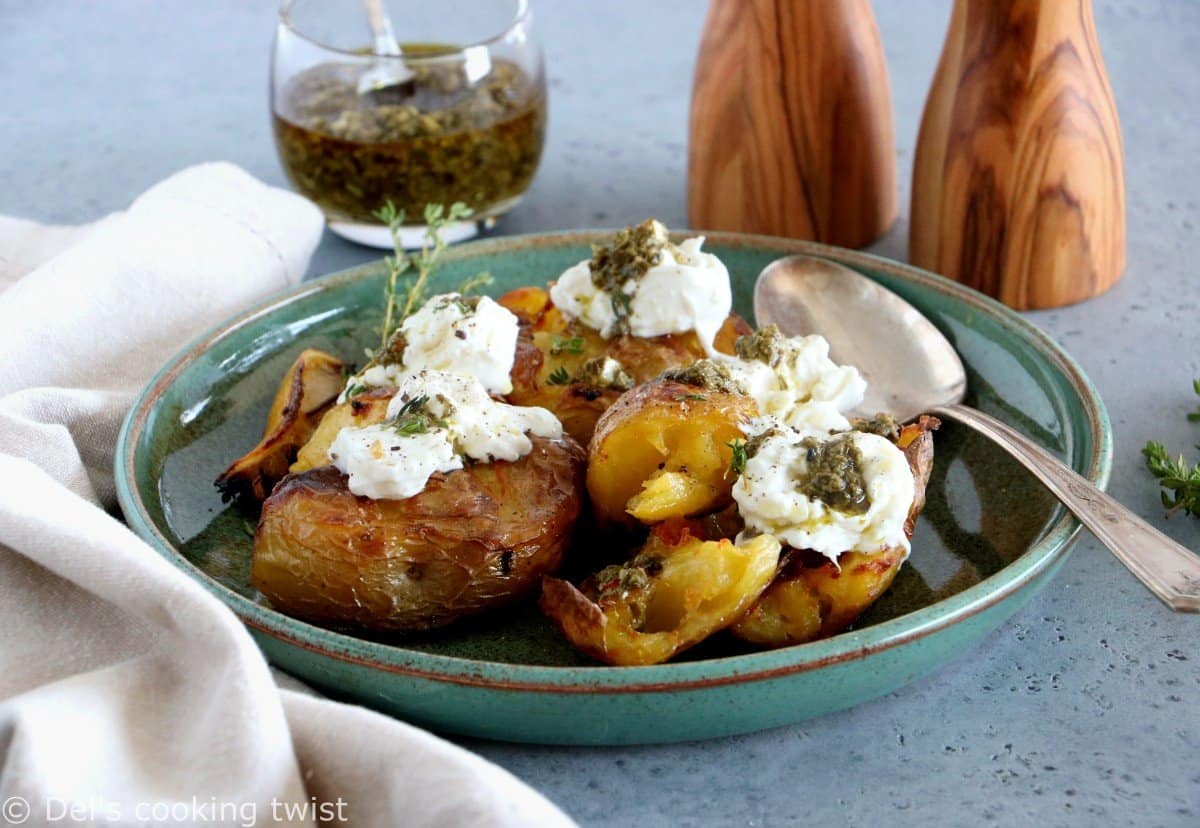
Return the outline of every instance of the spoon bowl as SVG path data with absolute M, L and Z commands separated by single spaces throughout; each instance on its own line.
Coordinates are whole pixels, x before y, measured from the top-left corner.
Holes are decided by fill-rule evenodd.
M 867 394 L 855 414 L 867 416 L 883 411 L 905 421 L 925 412 L 952 419 L 993 440 L 1035 475 L 1110 551 L 1168 606 L 1179 611 L 1200 612 L 1200 557 L 1155 529 L 1019 431 L 995 418 L 961 404 L 966 392 L 966 371 L 952 345 L 931 322 L 900 297 L 865 276 L 832 261 L 795 254 L 770 263 L 759 276 L 754 289 L 754 312 L 758 325 L 776 324 L 784 335 L 821 334 L 829 343 L 833 360 L 857 367 L 869 384 Z
M 822 259 L 798 255 L 778 259 L 761 272 L 754 291 L 754 313 L 759 325 L 776 324 L 788 335 L 820 334 L 829 342 L 831 357 L 838 363 L 856 366 L 868 383 L 866 397 L 851 414 L 866 417 L 885 411 L 905 421 L 938 406 L 962 402 L 966 392 L 966 374 L 961 358 L 943 334 L 923 315 L 896 294 L 841 265 Z

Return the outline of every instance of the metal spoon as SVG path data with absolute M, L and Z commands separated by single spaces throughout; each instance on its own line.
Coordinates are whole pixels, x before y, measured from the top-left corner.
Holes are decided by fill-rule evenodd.
M 383 59 L 375 61 L 359 78 L 357 90 L 360 95 L 370 97 L 375 106 L 403 102 L 403 98 L 411 94 L 415 73 L 399 59 L 403 54 L 395 35 L 390 19 L 382 5 L 382 0 L 363 0 L 373 38 L 373 53 Z
M 1200 556 L 1168 538 L 1018 431 L 990 416 L 961 404 L 966 392 L 966 374 L 957 352 L 941 332 L 906 301 L 868 278 L 834 262 L 796 254 L 776 261 L 762 271 L 755 286 L 754 311 L 760 325 L 776 324 L 785 335 L 820 334 L 827 339 L 838 362 L 857 366 L 868 382 L 868 395 L 855 414 L 868 416 L 884 410 L 904 420 L 925 412 L 961 422 L 997 443 L 1038 478 L 1097 538 L 1158 597 L 1176 611 L 1200 612 Z

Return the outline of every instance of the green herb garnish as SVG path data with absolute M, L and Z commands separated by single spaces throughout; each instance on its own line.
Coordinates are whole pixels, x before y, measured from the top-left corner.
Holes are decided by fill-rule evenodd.
M 1187 415 L 1187 419 L 1191 422 L 1200 422 L 1200 407 L 1195 411 L 1191 412 Z M 1200 379 L 1193 379 L 1193 389 L 1194 393 L 1200 396 Z
M 1200 515 L 1200 464 L 1190 466 L 1182 454 L 1172 461 L 1163 443 L 1151 441 L 1142 450 L 1148 470 L 1157 478 L 1162 489 L 1160 495 L 1168 517 L 1178 511 L 1195 516 Z M 1187 414 L 1187 419 L 1192 422 L 1200 422 L 1200 409 Z M 1193 391 L 1200 397 L 1200 378 L 1193 381 Z
M 740 476 L 745 470 L 749 457 L 745 440 L 736 439 L 726 444 L 732 450 L 732 455 L 730 465 L 730 472 L 735 476 Z
M 1200 515 L 1200 464 L 1190 466 L 1182 455 L 1172 461 L 1162 443 L 1150 442 L 1142 450 L 1148 469 L 1157 478 L 1162 489 L 1161 499 L 1168 517 L 1181 509 L 1185 514 Z
M 465 298 L 477 293 L 484 288 L 493 284 L 494 279 L 489 272 L 484 271 L 479 273 L 463 282 L 458 289 L 458 293 Z
M 546 381 L 548 385 L 560 386 L 569 384 L 571 380 L 570 374 L 564 366 L 560 366 L 551 372 Z
M 345 398 L 348 399 L 352 398 L 367 391 L 369 387 L 365 384 L 361 383 L 352 383 L 345 389 Z
M 441 235 L 444 226 L 471 216 L 471 210 L 461 202 L 456 202 L 448 208 L 441 204 L 427 204 L 424 211 L 425 229 L 423 246 L 418 253 L 408 253 L 401 242 L 400 232 L 405 220 L 405 212 L 390 201 L 374 215 L 386 224 L 392 237 L 394 255 L 385 259 L 389 274 L 385 285 L 385 314 L 381 332 L 381 351 L 386 351 L 393 335 L 400 324 L 423 304 L 429 278 L 446 244 Z M 415 278 L 407 279 L 401 285 L 401 276 L 416 268 Z
M 585 347 L 585 341 L 583 337 L 575 337 L 568 339 L 556 335 L 552 339 L 550 350 L 551 355 L 558 355 L 564 352 L 575 354 L 583 354 Z
M 427 433 L 434 427 L 443 428 L 449 427 L 446 420 L 434 417 L 428 409 L 429 399 L 427 395 L 419 395 L 405 403 L 391 420 L 389 424 L 392 429 L 402 436 L 412 436 Z

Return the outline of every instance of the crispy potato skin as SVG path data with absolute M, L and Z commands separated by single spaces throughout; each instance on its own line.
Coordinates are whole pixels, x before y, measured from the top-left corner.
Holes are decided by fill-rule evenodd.
M 309 440 L 326 410 L 340 392 L 344 383 L 344 363 L 331 355 L 315 349 L 306 349 L 293 362 L 278 388 L 268 415 L 262 439 L 250 452 L 237 460 L 217 478 L 216 484 L 226 495 L 248 495 L 256 500 L 263 500 L 276 482 L 284 476 L 298 449 Z
M 649 524 L 716 511 L 729 504 L 734 477 L 728 472 L 732 455 L 731 442 L 744 437 L 740 425 L 758 413 L 755 403 L 749 397 L 706 390 L 659 378 L 624 394 L 598 421 L 589 450 L 587 482 L 594 512 L 601 522 L 629 525 L 639 522 Z M 672 475 L 662 481 L 665 485 L 656 485 L 663 474 Z
M 347 488 L 345 475 L 330 465 L 287 476 L 265 502 L 254 543 L 253 582 L 277 610 L 313 623 L 381 631 L 410 631 L 441 627 L 461 617 L 512 602 L 535 589 L 542 576 L 557 569 L 582 507 L 584 451 L 569 438 L 557 441 L 533 437 L 534 451 L 517 461 L 475 465 L 432 478 L 424 492 L 405 500 L 377 500 L 353 495 Z
M 730 628 L 735 636 L 762 647 L 779 647 L 828 637 L 844 630 L 890 586 L 906 557 L 903 547 L 893 547 L 869 554 L 850 550 L 839 557 L 840 569 L 822 556 L 790 552 L 778 576 L 744 617 Z M 933 465 L 933 431 L 939 424 L 935 418 L 923 417 L 918 423 L 905 427 L 897 443 L 904 451 L 914 476 L 914 499 L 905 523 L 904 532 L 911 540 L 917 519 L 925 503 L 925 491 Z
M 607 356 L 617 360 L 639 385 L 671 368 L 690 364 L 707 355 L 694 332 L 650 338 L 620 336 L 606 340 L 595 331 L 567 317 L 554 307 L 546 290 L 538 287 L 526 287 L 513 290 L 496 300 L 518 316 L 521 325 L 512 375 L 513 390 L 508 399 L 515 404 L 545 407 L 558 416 L 567 432 L 583 446 L 588 444 L 600 415 L 620 397 L 622 392 L 615 389 L 602 390 L 575 383 L 556 385 L 547 382 L 550 375 L 561 368 L 574 378 L 585 362 L 591 358 Z M 714 348 L 732 355 L 734 343 L 739 336 L 752 332 L 750 326 L 736 314 L 731 314 L 714 341 Z M 559 348 L 556 354 L 554 344 L 575 339 L 583 341 L 577 353 Z
M 545 577 L 539 606 L 577 649 L 604 663 L 621 666 L 659 664 L 724 628 L 743 615 L 775 575 L 781 546 L 773 536 L 760 536 L 736 547 L 729 539 L 710 541 L 694 537 L 685 531 L 671 538 L 669 532 L 654 531 L 641 552 L 660 562 L 661 569 L 648 577 L 648 585 L 633 597 L 620 590 L 604 589 L 593 575 L 578 588 L 563 579 Z M 634 601 L 644 608 L 635 619 Z

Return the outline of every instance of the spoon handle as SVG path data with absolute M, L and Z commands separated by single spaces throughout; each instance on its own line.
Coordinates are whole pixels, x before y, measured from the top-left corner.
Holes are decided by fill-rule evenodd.
M 933 413 L 955 420 L 974 429 L 1005 449 L 1034 475 L 1144 584 L 1171 608 L 1177 611 L 1200 612 L 1200 556 L 1172 540 L 1095 486 L 1024 435 L 989 415 L 962 405 L 948 405 L 933 409 Z

